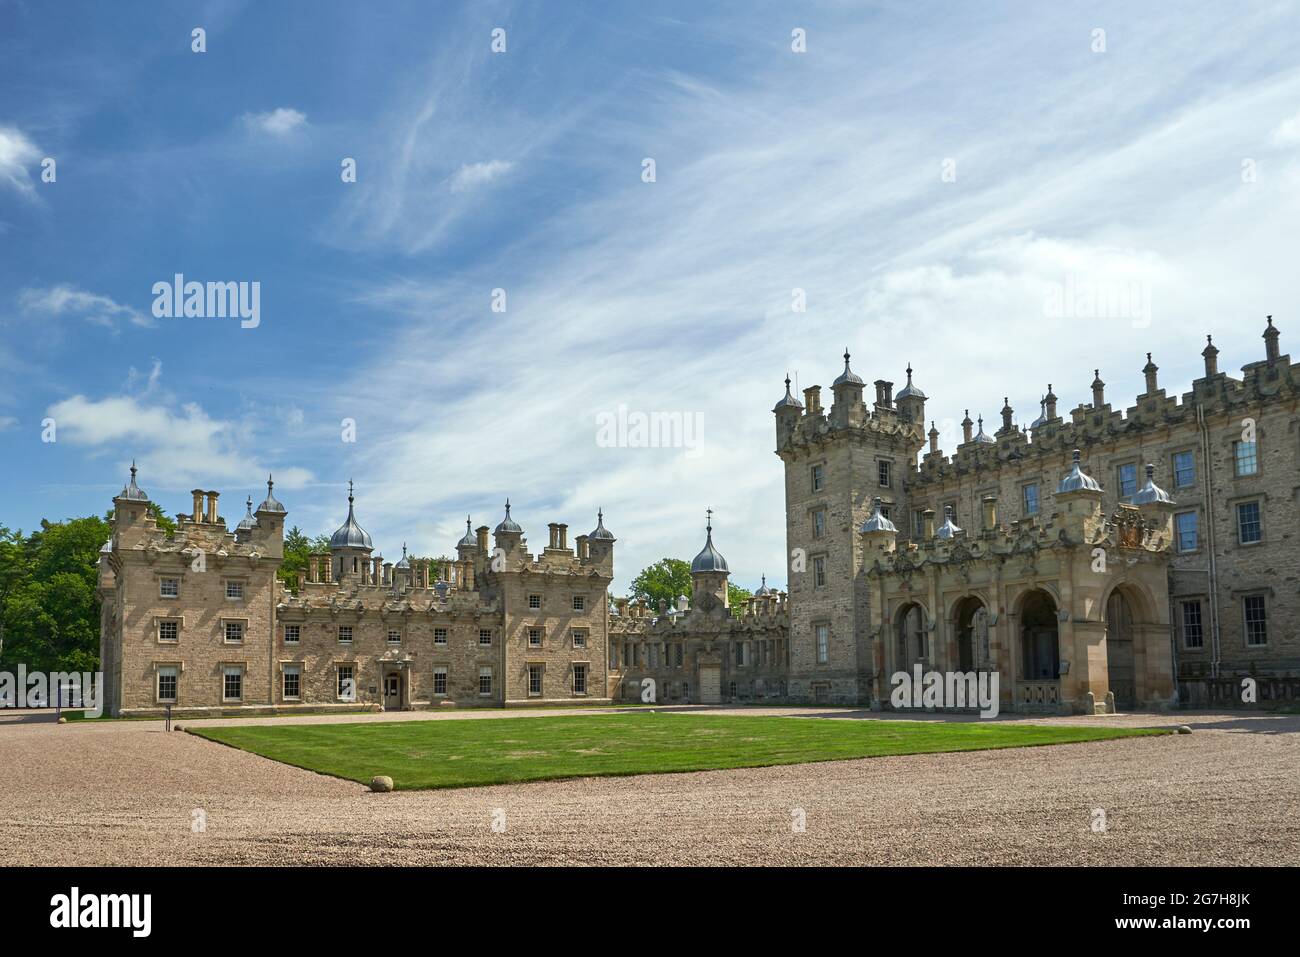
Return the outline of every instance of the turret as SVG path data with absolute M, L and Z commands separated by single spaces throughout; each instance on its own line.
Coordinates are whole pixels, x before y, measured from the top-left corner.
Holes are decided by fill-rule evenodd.
M 354 490 L 352 481 L 349 481 L 348 512 L 346 520 L 333 534 L 330 541 L 331 559 L 334 580 L 341 583 L 351 578 L 360 580 L 362 563 L 368 563 L 374 547 L 370 536 L 356 521 L 354 511 Z
M 791 392 L 791 380 L 787 372 L 785 380 L 786 390 L 785 394 L 776 404 L 773 409 L 776 419 L 776 443 L 778 449 L 783 446 L 793 432 L 804 409 L 803 405 Z
M 895 400 L 900 417 L 904 420 L 922 426 L 924 421 L 926 396 L 913 382 L 913 370 L 909 362 L 906 371 L 907 383 L 898 393 Z
M 598 510 L 598 525 L 586 536 L 587 558 L 589 562 L 602 565 L 608 564 L 612 572 L 612 552 L 616 539 L 612 534 L 603 524 L 603 510 Z
M 865 417 L 865 407 L 863 403 L 863 380 L 852 371 L 849 364 L 850 354 L 846 348 L 844 355 L 844 371 L 832 383 L 833 404 L 831 411 L 831 423 L 838 426 L 851 425 L 859 425 Z
M 511 518 L 511 506 L 508 499 L 505 504 L 505 516 L 495 529 L 494 534 L 496 547 L 501 549 L 508 554 L 512 553 L 519 547 L 523 537 L 523 529 Z
M 705 545 L 693 560 L 691 565 L 692 591 L 691 607 L 707 611 L 714 607 L 729 608 L 728 587 L 729 567 L 725 559 L 717 550 L 712 541 L 711 508 L 707 513 Z

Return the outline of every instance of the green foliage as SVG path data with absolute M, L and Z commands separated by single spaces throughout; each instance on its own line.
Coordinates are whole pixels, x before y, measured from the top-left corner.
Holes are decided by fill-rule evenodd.
M 56 523 L 42 522 L 40 530 L 27 536 L 0 526 L 0 656 L 0 670 L 14 671 L 20 662 L 32 670 L 97 670 L 99 654 L 99 600 L 96 593 L 99 550 L 111 533 L 108 521 L 96 516 Z
M 679 559 L 665 558 L 646 568 L 631 582 L 629 597 L 647 601 L 651 609 L 658 610 L 661 601 L 666 601 L 673 605 L 681 594 L 690 597 L 692 592 L 689 563 Z
M 299 579 L 305 579 L 309 554 L 329 553 L 329 535 L 323 533 L 310 540 L 296 524 L 285 533 L 283 559 L 277 572 L 278 578 L 287 583 Z

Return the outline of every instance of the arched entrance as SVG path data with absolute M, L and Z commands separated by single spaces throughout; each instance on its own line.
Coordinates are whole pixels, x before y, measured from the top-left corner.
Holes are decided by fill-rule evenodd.
M 972 594 L 960 600 L 954 610 L 953 619 L 956 637 L 958 669 L 964 673 L 988 668 L 991 658 L 989 644 L 988 615 L 983 602 Z
M 1023 601 L 1021 613 L 1022 675 L 1025 680 L 1039 681 L 1046 680 L 1058 680 L 1060 663 L 1058 632 L 1058 622 L 1055 600 L 1046 592 L 1039 589 L 1029 593 Z
M 1136 705 L 1136 675 L 1134 641 L 1134 606 L 1120 586 L 1111 591 L 1106 607 L 1106 651 L 1109 690 L 1114 696 L 1116 709 L 1133 709 Z
M 910 667 L 913 663 L 926 661 L 926 639 L 924 610 L 917 603 L 909 603 L 902 606 L 896 614 L 896 644 L 897 666 L 900 670 Z

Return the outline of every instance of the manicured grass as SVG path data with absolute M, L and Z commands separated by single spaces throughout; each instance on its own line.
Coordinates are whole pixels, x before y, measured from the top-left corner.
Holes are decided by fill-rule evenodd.
M 961 751 L 1071 743 L 1165 733 L 1156 729 L 1017 725 L 989 722 L 953 723 L 632 712 L 619 715 L 416 721 L 400 722 L 186 728 L 190 733 L 302 768 L 367 784 L 376 775 L 392 776 L 397 789 L 460 787 L 585 776 L 673 772 L 764 766 L 902 754 Z

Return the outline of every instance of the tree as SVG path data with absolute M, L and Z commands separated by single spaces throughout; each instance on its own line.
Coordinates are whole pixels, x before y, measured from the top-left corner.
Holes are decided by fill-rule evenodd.
M 657 610 L 662 600 L 674 605 L 678 597 L 682 595 L 690 596 L 692 591 L 689 563 L 679 559 L 665 558 L 646 568 L 631 582 L 629 597 L 646 601 L 651 608 Z
M 99 602 L 97 591 L 99 550 L 110 535 L 109 522 L 96 516 L 55 523 L 43 521 L 39 530 L 27 536 L 0 526 L 0 658 L 0 670 L 14 671 L 20 663 L 39 671 L 97 670 L 99 654 Z
M 733 617 L 740 617 L 743 612 L 745 602 L 752 597 L 752 591 L 728 582 L 728 598 L 730 607 L 730 611 Z

